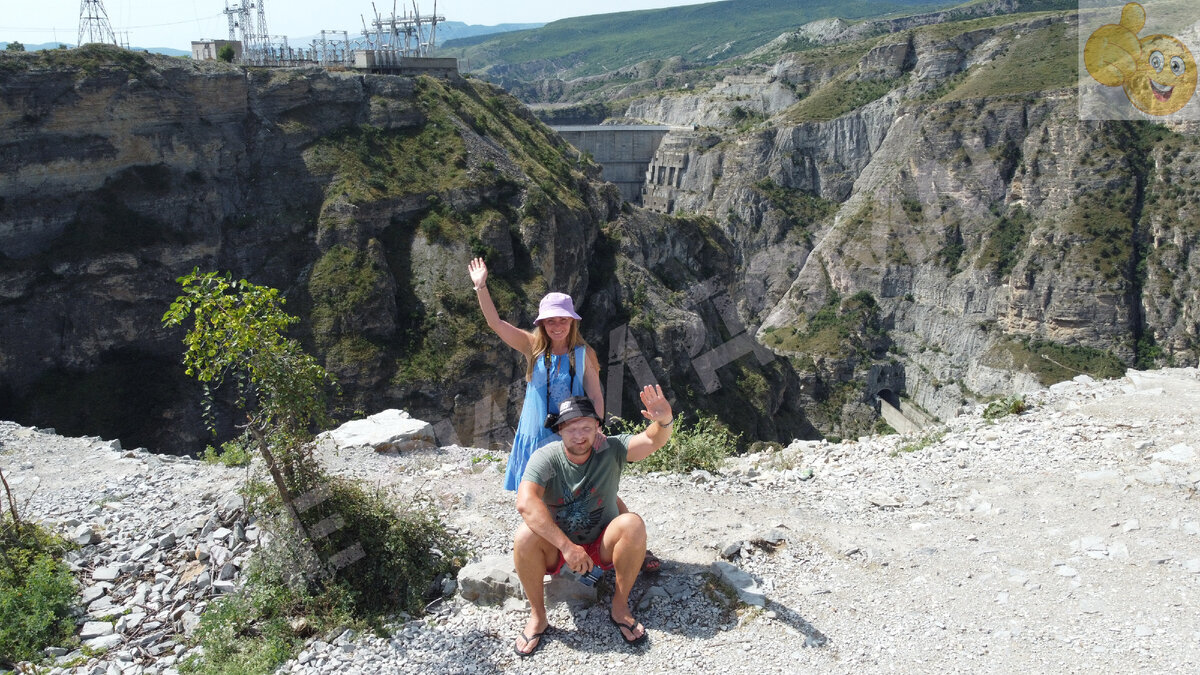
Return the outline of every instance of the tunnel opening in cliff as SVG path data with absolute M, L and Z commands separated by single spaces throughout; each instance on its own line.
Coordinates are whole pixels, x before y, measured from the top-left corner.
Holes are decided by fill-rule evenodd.
M 881 389 L 875 394 L 879 399 L 886 402 L 895 408 L 899 409 L 901 405 L 901 401 L 899 395 L 890 389 Z

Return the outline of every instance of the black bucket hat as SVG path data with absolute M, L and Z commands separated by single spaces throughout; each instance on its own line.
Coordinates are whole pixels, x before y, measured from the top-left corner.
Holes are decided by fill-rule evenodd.
M 582 396 L 568 398 L 562 401 L 557 415 L 553 414 L 548 415 L 544 427 L 557 430 L 562 424 L 581 417 L 591 417 L 602 423 L 604 422 L 597 413 L 590 399 Z

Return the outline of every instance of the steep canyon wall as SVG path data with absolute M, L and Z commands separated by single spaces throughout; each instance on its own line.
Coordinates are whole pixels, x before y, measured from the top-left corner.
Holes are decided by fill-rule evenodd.
M 789 438 L 815 434 L 803 415 L 799 377 L 785 362 L 759 364 L 750 357 L 710 363 L 717 387 L 706 386 L 691 361 L 729 338 L 709 296 L 692 302 L 667 290 L 730 276 L 729 253 L 697 226 L 675 227 L 671 218 L 624 209 L 613 187 L 598 181 L 599 171 L 500 89 L 478 81 L 362 75 L 318 69 L 243 69 L 92 46 L 58 52 L 0 56 L 0 417 L 179 453 L 212 441 L 200 424 L 198 385 L 186 379 L 179 364 L 182 332 L 162 329 L 159 319 L 180 288 L 174 279 L 194 269 L 219 270 L 285 291 L 287 310 L 303 318 L 295 333 L 338 378 L 337 415 L 401 406 L 437 423 L 445 441 L 504 445 L 519 411 L 523 362 L 485 327 L 464 270 L 470 257 L 483 255 L 492 267 L 492 290 L 502 314 L 516 325 L 529 326 L 538 298 L 549 289 L 571 293 L 585 316 L 585 334 L 605 357 L 613 331 L 627 326 L 617 357 L 636 344 L 638 366 L 616 363 L 627 384 L 616 396 L 634 416 L 633 383 L 647 377 L 663 383 L 683 408 L 720 411 L 754 436 Z M 639 241 L 665 237 L 669 230 L 676 257 L 643 253 Z M 227 396 L 218 395 L 218 421 L 226 437 L 238 422 Z M 747 416 L 742 389 L 752 386 L 759 399 Z M 687 255 L 704 259 L 680 268 Z

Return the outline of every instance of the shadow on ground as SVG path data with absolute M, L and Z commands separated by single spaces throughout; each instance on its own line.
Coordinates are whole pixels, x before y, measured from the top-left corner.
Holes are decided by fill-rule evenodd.
M 548 636 L 551 641 L 561 642 L 572 650 L 591 654 L 624 653 L 637 654 L 654 648 L 655 633 L 670 633 L 690 640 L 703 641 L 706 647 L 733 644 L 736 640 L 722 641 L 722 635 L 737 626 L 739 602 L 735 593 L 716 579 L 708 566 L 663 559 L 662 572 L 656 575 L 640 575 L 630 595 L 630 605 L 634 615 L 647 629 L 649 636 L 642 644 L 632 646 L 625 644 L 618 628 L 610 623 L 609 616 L 614 580 L 611 571 L 601 580 L 602 588 L 598 602 L 568 605 L 576 628 L 572 630 L 557 628 Z M 797 612 L 777 602 L 768 602 L 767 609 L 775 612 L 775 620 L 790 627 L 803 636 L 803 647 L 820 647 L 828 643 L 828 637 Z

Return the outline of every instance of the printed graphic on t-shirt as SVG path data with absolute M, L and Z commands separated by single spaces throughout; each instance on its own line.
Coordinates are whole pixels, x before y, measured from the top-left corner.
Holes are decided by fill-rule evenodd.
M 595 489 L 585 491 L 581 488 L 569 498 L 563 498 L 556 508 L 555 521 L 562 531 L 573 537 L 578 536 L 589 531 L 600 523 L 604 510 L 603 498 L 597 499 L 593 502 Z

